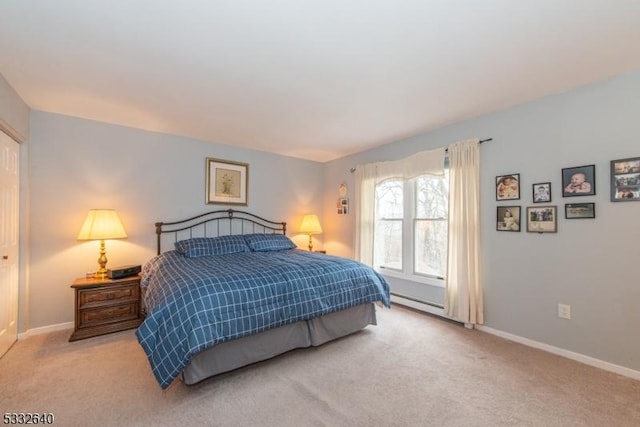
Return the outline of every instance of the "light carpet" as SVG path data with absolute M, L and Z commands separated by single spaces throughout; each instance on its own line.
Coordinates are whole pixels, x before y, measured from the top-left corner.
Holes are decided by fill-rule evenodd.
M 457 324 L 395 305 L 390 309 L 378 309 L 378 325 L 320 347 L 299 350 L 189 386 L 177 380 L 164 392 L 156 382 L 132 330 L 70 343 L 69 330 L 31 337 L 17 343 L 0 361 L 0 411 L 5 412 L 55 413 L 55 425 L 68 426 L 476 426 L 640 426 L 640 382 L 484 333 L 466 329 Z

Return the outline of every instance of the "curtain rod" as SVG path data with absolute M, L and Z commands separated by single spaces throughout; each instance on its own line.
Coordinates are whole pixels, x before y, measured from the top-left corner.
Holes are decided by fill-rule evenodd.
M 483 144 L 481 143 L 492 141 L 492 138 L 486 138 L 488 139 L 481 140 L 480 139 L 479 144 Z M 448 152 L 448 147 L 446 150 L 445 148 L 445 152 Z
M 485 143 L 483 142 L 488 142 L 492 141 L 493 138 L 485 138 L 487 139 L 480 140 L 479 143 L 480 144 Z M 351 168 L 350 171 L 352 173 L 354 173 L 356 170 L 356 168 Z M 448 152 L 448 148 L 444 150 L 446 151 L 444 152 Z

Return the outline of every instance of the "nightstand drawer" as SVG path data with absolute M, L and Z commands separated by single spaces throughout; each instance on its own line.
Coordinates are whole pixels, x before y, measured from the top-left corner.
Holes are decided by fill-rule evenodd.
M 138 309 L 139 305 L 136 301 L 129 304 L 123 304 L 86 309 L 80 311 L 79 328 L 87 327 L 91 327 L 99 325 L 136 319 L 139 317 Z
M 107 287 L 92 289 L 80 290 L 78 294 L 79 301 L 78 299 L 79 308 L 82 309 L 106 303 L 114 303 L 137 300 L 139 299 L 139 287 L 136 283 L 131 285 Z
M 120 279 L 106 279 L 82 278 L 76 279 L 71 287 L 75 290 L 75 328 L 69 340 L 73 341 L 128 329 L 137 328 L 143 320 L 140 298 L 140 280 L 139 276 Z

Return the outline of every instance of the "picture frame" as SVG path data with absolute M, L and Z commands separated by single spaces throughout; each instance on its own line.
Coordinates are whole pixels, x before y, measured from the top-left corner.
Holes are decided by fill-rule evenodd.
M 206 158 L 206 204 L 216 204 L 246 206 L 248 205 L 248 193 L 249 165 L 244 163 L 213 158 Z
M 521 206 L 498 206 L 496 213 L 496 231 L 502 231 L 521 232 Z
M 557 206 L 535 206 L 526 208 L 527 232 L 540 233 L 557 233 Z
M 572 203 L 570 204 L 565 204 L 565 219 L 580 219 L 595 218 L 595 203 Z
M 532 184 L 533 203 L 548 203 L 552 201 L 551 190 L 551 182 L 545 182 L 541 183 L 536 183 Z
M 610 177 L 611 187 L 611 201 L 614 202 L 640 201 L 640 157 L 629 158 L 614 160 L 611 161 L 611 173 Z
M 342 197 L 337 199 L 337 214 L 340 215 L 345 215 L 349 213 L 348 200 L 347 198 Z
M 520 173 L 515 174 L 511 174 L 496 176 L 495 187 L 496 185 L 496 201 L 509 200 L 520 200 Z
M 562 170 L 562 197 L 587 196 L 596 194 L 595 165 L 587 165 L 578 167 L 564 168 Z

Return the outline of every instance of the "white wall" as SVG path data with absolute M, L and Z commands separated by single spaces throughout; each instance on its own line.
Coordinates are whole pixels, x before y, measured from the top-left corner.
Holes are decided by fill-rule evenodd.
M 353 176 L 348 169 L 362 163 L 402 158 L 415 152 L 448 144 L 471 137 L 494 138 L 481 146 L 481 199 L 483 272 L 486 326 L 515 335 L 638 371 L 640 367 L 640 343 L 637 330 L 640 323 L 640 279 L 637 272 L 638 243 L 640 239 L 640 202 L 611 203 L 609 189 L 609 161 L 616 159 L 640 156 L 640 70 L 612 79 L 464 122 L 328 163 L 325 170 L 325 249 L 347 256 L 353 256 L 355 215 L 337 216 L 334 208 L 338 185 L 343 181 L 348 183 L 353 197 Z M 532 206 L 532 183 L 552 181 L 552 204 L 559 208 L 558 234 L 495 232 L 496 206 L 507 204 L 495 201 L 494 176 L 520 172 L 522 183 L 521 200 L 514 203 L 523 207 Z M 561 168 L 596 164 L 596 196 L 561 198 Z M 564 203 L 595 202 L 597 218 L 570 221 L 564 218 Z M 571 304 L 572 320 L 558 319 L 557 303 Z
M 128 235 L 126 240 L 107 241 L 108 267 L 129 264 L 142 264 L 155 255 L 154 222 L 161 220 L 174 220 L 226 206 L 205 204 L 205 157 L 212 157 L 249 163 L 249 207 L 238 207 L 271 219 L 288 221 L 288 234 L 302 248 L 306 248 L 307 238 L 296 232 L 304 213 L 321 211 L 322 201 L 323 164 L 250 150 L 41 112 L 34 111 L 31 115 L 31 132 L 29 165 L 30 185 L 30 266 L 29 329 L 74 321 L 73 292 L 69 287 L 73 280 L 97 268 L 98 242 L 78 242 L 76 237 L 87 211 L 92 208 L 112 208 L 118 210 Z

